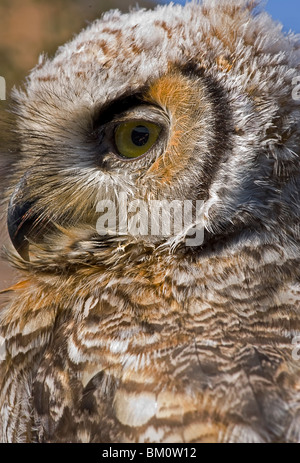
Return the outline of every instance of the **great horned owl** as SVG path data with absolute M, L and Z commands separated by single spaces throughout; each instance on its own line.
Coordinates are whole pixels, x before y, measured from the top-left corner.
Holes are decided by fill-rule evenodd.
M 2 442 L 271 442 L 300 440 L 300 361 L 293 354 L 293 341 L 300 333 L 299 199 L 300 105 L 292 95 L 294 82 L 300 71 L 300 42 L 296 35 L 282 33 L 281 27 L 251 1 L 239 0 L 207 1 L 159 7 L 152 11 L 135 10 L 126 15 L 111 10 L 59 50 L 51 61 L 43 56 L 30 75 L 23 90 L 14 91 L 19 150 L 8 206 L 8 228 L 16 251 L 8 256 L 24 277 L 8 291 L 10 302 L 1 312 L 2 353 L 0 399 Z M 145 224 L 139 215 L 134 234 L 127 225 L 134 215 L 124 209 L 134 202 L 139 205 L 187 203 L 196 214 L 190 227 L 174 230 L 179 211 L 173 205 L 158 225 L 172 219 L 173 234 L 137 232 Z M 200 230 L 205 230 L 200 241 L 187 242 Z M 107 209 L 114 202 L 118 221 Z M 201 201 L 201 214 L 197 214 L 196 202 Z M 128 214 L 121 231 L 117 226 Z

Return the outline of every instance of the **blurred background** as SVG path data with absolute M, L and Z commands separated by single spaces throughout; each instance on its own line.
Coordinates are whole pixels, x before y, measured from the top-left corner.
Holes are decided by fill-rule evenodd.
M 295 32 L 300 33 L 300 0 L 259 0 L 264 7 L 274 19 L 281 22 L 285 31 L 291 30 Z M 185 4 L 187 0 L 173 0 L 174 3 Z M 170 3 L 170 0 L 163 0 L 155 3 L 160 3 L 165 4 Z
M 41 52 L 46 52 L 49 56 L 53 55 L 58 46 L 69 40 L 91 21 L 100 16 L 102 12 L 113 8 L 117 8 L 123 11 L 128 11 L 128 7 L 136 7 L 136 0 L 0 0 L 0 76 L 4 76 L 6 81 L 6 91 L 8 96 L 12 87 L 22 84 L 30 69 L 34 67 Z M 300 33 L 300 0 L 269 0 L 265 7 L 275 19 L 281 21 L 286 31 L 290 29 Z M 14 273 L 5 262 L 0 261 L 0 290 L 10 285 L 15 279 Z M 0 159 L 0 189 L 4 189 L 5 182 L 8 172 L 6 168 L 9 164 L 9 156 L 1 154 Z M 5 220 L 0 215 L 0 248 L 8 242 Z M 152 8 L 158 3 L 170 3 L 167 1 L 138 0 L 138 6 Z M 5 130 L 0 120 L 0 154 L 5 149 L 1 148 L 4 144 Z M 7 101 L 0 101 L 0 111 L 2 115 L 2 121 L 6 117 L 5 110 L 7 105 Z M 177 1 L 173 3 L 185 3 L 185 1 Z

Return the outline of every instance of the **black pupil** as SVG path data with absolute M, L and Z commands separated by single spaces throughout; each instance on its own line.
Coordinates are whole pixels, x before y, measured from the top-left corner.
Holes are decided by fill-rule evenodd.
M 131 137 L 132 142 L 137 146 L 141 146 L 145 145 L 148 141 L 150 133 L 148 128 L 142 125 L 138 125 L 132 130 Z

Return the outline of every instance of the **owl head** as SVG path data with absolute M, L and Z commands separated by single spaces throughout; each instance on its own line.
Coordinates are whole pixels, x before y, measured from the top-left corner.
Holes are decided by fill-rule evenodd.
M 90 251 L 108 240 L 112 245 L 131 242 L 146 243 L 153 247 L 181 243 L 181 252 L 195 252 L 196 248 L 209 253 L 221 243 L 274 235 L 274 240 L 294 239 L 298 232 L 299 214 L 299 190 L 300 103 L 292 97 L 293 83 L 300 70 L 300 40 L 291 33 L 284 35 L 281 29 L 266 13 L 259 10 L 256 2 L 240 0 L 192 2 L 184 6 L 177 5 L 159 6 L 154 11 L 136 10 L 127 15 L 112 10 L 86 28 L 70 42 L 59 48 L 52 60 L 43 55 L 29 76 L 23 89 L 14 90 L 13 95 L 19 138 L 18 159 L 9 192 L 8 223 L 11 238 L 24 263 L 53 262 L 53 255 L 65 255 L 79 248 Z M 142 207 L 162 202 L 164 210 L 174 200 L 181 204 L 191 204 L 193 210 L 197 201 L 201 201 L 201 212 L 197 220 L 204 232 L 203 239 L 194 247 L 186 245 L 186 230 L 180 231 L 180 238 L 156 235 L 125 232 L 101 234 L 96 228 L 102 213 L 108 213 L 104 206 L 114 204 L 117 217 L 131 202 Z M 177 216 L 176 207 L 169 207 L 170 215 Z

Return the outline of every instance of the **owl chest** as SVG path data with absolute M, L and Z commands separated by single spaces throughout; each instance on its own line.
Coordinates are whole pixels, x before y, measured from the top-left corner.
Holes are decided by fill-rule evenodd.
M 270 348 L 270 341 L 256 336 L 256 343 L 251 341 L 250 330 L 246 338 L 234 339 L 226 333 L 225 322 L 215 329 L 203 308 L 203 318 L 189 316 L 191 323 L 185 323 L 176 310 L 169 319 L 163 318 L 155 325 L 124 314 L 124 318 L 94 316 L 74 325 L 68 323 L 58 331 L 52 345 L 45 353 L 39 366 L 32 390 L 36 426 L 39 430 L 39 440 L 49 442 L 71 441 L 76 442 L 164 442 L 168 439 L 173 442 L 214 441 L 220 439 L 223 427 L 219 424 L 234 414 L 238 405 L 241 422 L 259 428 L 261 408 L 257 406 L 257 399 L 263 404 L 269 400 L 269 390 L 274 388 L 274 403 L 269 410 L 276 409 L 279 394 L 285 394 L 273 380 L 284 361 L 284 346 L 280 350 Z M 240 328 L 233 323 L 228 325 L 228 331 L 239 333 Z M 280 406 L 285 409 L 286 405 L 281 402 Z M 283 420 L 289 419 L 283 414 Z M 267 419 L 273 421 L 273 415 Z
M 214 415 L 218 409 L 229 415 L 234 412 L 238 397 L 245 409 L 245 417 L 250 407 L 252 416 L 248 419 L 257 422 L 260 411 L 256 404 L 257 398 L 250 379 L 253 373 L 258 395 L 263 388 L 268 396 L 266 381 L 272 383 L 272 378 L 288 354 L 289 340 L 281 336 L 283 329 L 289 330 L 289 320 L 276 322 L 281 310 L 268 312 L 273 303 L 267 290 L 254 290 L 251 284 L 240 284 L 246 275 L 237 273 L 224 279 L 208 274 L 204 285 L 202 280 L 187 272 L 181 275 L 177 272 L 161 286 L 138 283 L 134 285 L 112 282 L 99 293 L 83 298 L 67 317 L 64 313 L 56 324 L 57 328 L 41 360 L 32 390 L 36 423 L 40 423 L 42 441 L 64 441 L 67 435 L 71 441 L 124 442 L 166 439 L 166 433 L 173 433 L 172 441 L 183 442 L 202 437 L 187 434 L 194 429 L 205 429 L 209 433 L 219 433 L 205 417 Z M 230 383 L 224 395 L 223 385 L 228 379 L 230 371 Z M 159 434 L 155 435 L 148 429 L 155 429 Z M 172 424 L 166 428 L 166 423 L 171 420 Z
M 95 314 L 78 324 L 67 326 L 57 334 L 55 341 L 45 354 L 39 368 L 33 387 L 33 401 L 35 410 L 36 422 L 40 424 L 40 440 L 57 442 L 65 439 L 64 431 L 72 441 L 94 441 L 100 442 L 133 441 L 129 434 L 145 430 L 145 426 L 161 417 L 176 414 L 176 421 L 180 422 L 186 410 L 196 410 L 196 398 L 184 397 L 184 379 L 176 376 L 181 363 L 174 353 L 185 355 L 193 362 L 195 357 L 193 341 L 186 331 L 182 333 L 171 316 L 168 324 L 166 319 L 155 326 L 125 314 L 122 318 L 115 315 L 103 318 L 103 314 L 96 318 Z

